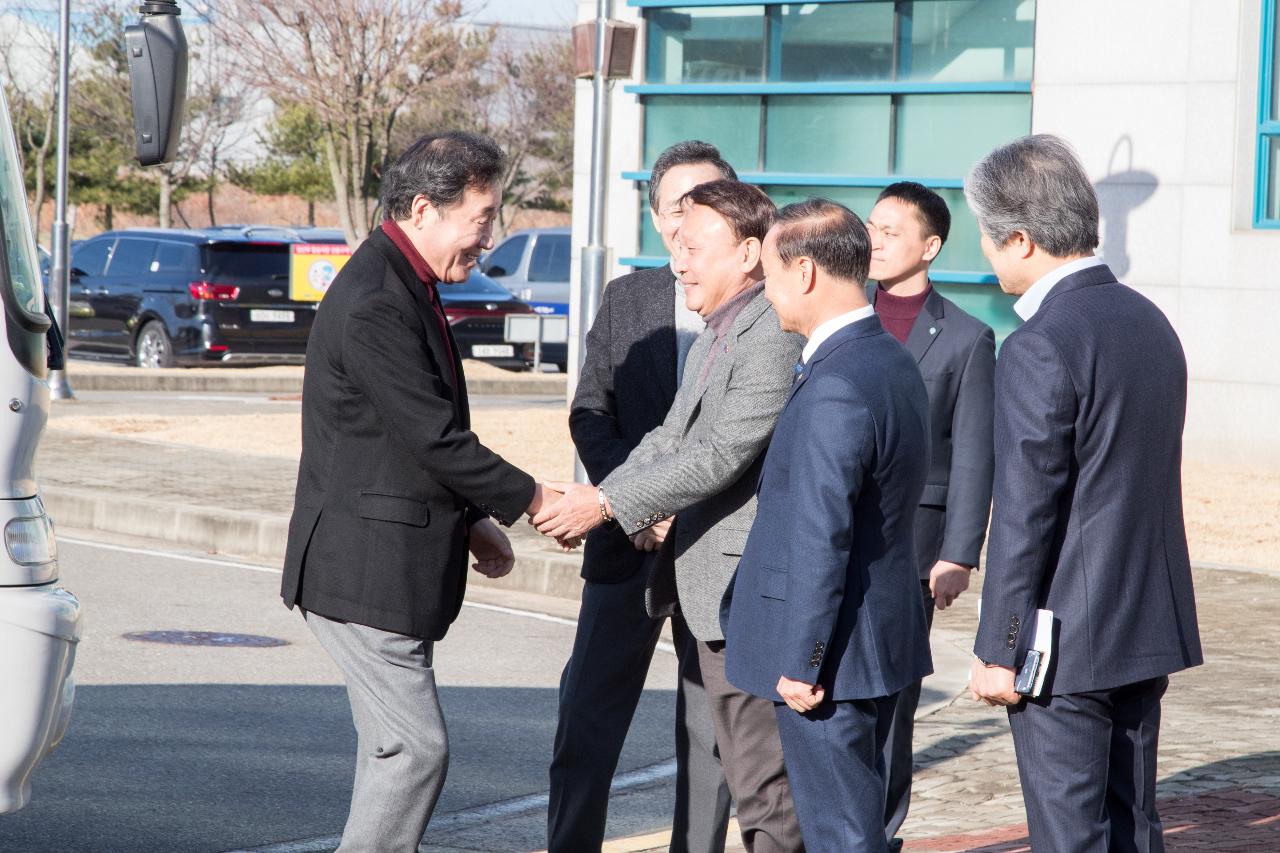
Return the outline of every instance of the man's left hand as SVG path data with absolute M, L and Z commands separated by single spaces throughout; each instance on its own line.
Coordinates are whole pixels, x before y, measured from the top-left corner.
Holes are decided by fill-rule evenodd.
M 939 560 L 930 571 L 929 585 L 937 610 L 945 610 L 969 587 L 971 567 L 943 560 Z
M 981 660 L 975 657 L 971 665 L 970 688 L 972 698 L 976 701 L 982 701 L 991 706 L 1010 706 L 1018 704 L 1024 698 L 1014 690 L 1015 673 L 1012 668 L 1000 666 L 989 666 Z
M 541 509 L 531 522 L 542 534 L 553 537 L 562 543 L 585 536 L 587 532 L 602 524 L 604 520 L 600 512 L 597 487 L 574 483 L 550 483 L 550 488 L 563 492 L 563 496 Z
M 469 529 L 469 549 L 478 562 L 472 564 L 473 569 L 489 578 L 502 578 L 513 569 L 515 558 L 507 536 L 492 520 L 486 518 L 475 522 Z
M 815 685 L 781 676 L 777 686 L 777 692 L 788 706 L 799 713 L 804 713 L 812 710 L 820 705 L 825 696 L 825 689 L 820 685 Z

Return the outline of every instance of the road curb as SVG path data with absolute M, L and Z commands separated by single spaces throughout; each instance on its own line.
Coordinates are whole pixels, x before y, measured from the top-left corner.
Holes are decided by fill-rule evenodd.
M 230 555 L 252 555 L 277 566 L 283 562 L 289 521 L 286 516 L 178 504 L 143 498 L 125 498 L 78 490 L 57 488 L 40 492 L 53 522 L 62 527 L 101 531 L 158 540 Z M 581 553 L 561 554 L 514 537 L 511 545 L 516 556 L 516 567 L 509 576 L 493 581 L 471 572 L 468 583 L 576 600 L 581 596 Z
M 154 392 L 286 394 L 300 394 L 302 390 L 302 376 L 276 375 L 253 376 L 227 369 L 226 376 L 204 373 L 158 373 L 141 370 L 117 373 L 71 373 L 69 379 L 73 389 L 79 391 L 118 391 Z M 467 381 L 468 394 L 472 396 L 491 395 L 531 395 L 562 396 L 566 394 L 566 379 L 563 375 L 550 374 L 545 376 L 526 376 L 509 379 L 478 378 Z

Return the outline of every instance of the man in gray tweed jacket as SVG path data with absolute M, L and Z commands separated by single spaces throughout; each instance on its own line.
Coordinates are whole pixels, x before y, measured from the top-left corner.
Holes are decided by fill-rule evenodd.
M 698 643 L 698 655 L 725 773 L 735 801 L 744 843 L 748 851 L 801 851 L 803 847 L 786 776 L 773 704 L 735 689 L 724 677 L 724 644 L 719 619 L 721 601 L 732 577 L 756 513 L 755 486 L 772 430 L 788 394 L 803 340 L 782 330 L 761 285 L 760 245 L 777 212 L 772 202 L 757 187 L 723 179 L 696 186 L 685 198 L 686 211 L 679 234 L 675 268 L 685 286 L 687 304 L 708 323 L 690 351 L 679 391 L 664 423 L 645 437 L 624 462 L 596 487 L 561 483 L 567 494 L 533 520 L 541 532 L 564 540 L 577 538 L 608 519 L 647 548 L 661 544 L 650 528 L 679 513 L 670 536 L 674 536 L 674 597 L 660 575 L 651 578 L 647 595 L 652 615 L 662 615 L 677 605 Z

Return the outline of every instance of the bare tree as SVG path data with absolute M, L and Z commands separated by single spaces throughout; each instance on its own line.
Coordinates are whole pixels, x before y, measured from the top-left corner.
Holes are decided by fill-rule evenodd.
M 515 211 L 528 208 L 566 209 L 573 164 L 574 70 L 572 39 L 566 33 L 523 48 L 503 47 L 494 56 L 497 85 L 493 87 L 487 118 L 490 132 L 509 155 L 509 165 L 502 184 L 503 204 L 496 230 L 504 236 Z
M 56 142 L 55 126 L 58 90 L 58 34 L 36 18 L 32 9 L 15 7 L 2 13 L 8 20 L 0 35 L 0 62 L 9 91 L 15 128 L 24 155 L 32 188 L 31 215 L 36 235 L 41 233 L 43 206 L 51 192 L 49 172 Z M 73 51 L 78 40 L 72 37 Z
M 303 103 L 313 108 L 320 125 L 324 158 L 329 170 L 341 224 L 350 245 L 365 239 L 376 220 L 378 173 L 389 154 L 393 131 L 402 109 L 415 94 L 454 83 L 485 56 L 475 36 L 457 28 L 463 12 L 459 0 L 280 0 L 268 4 L 254 0 L 220 0 L 212 7 L 211 20 L 223 39 L 236 45 L 239 65 L 249 82 L 285 102 Z

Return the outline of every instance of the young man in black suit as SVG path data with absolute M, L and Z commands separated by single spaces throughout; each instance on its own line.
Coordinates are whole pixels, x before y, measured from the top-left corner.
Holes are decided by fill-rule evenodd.
M 415 852 L 444 782 L 448 761 L 448 743 L 432 670 L 433 642 L 442 639 L 462 605 L 469 549 L 481 574 L 501 578 L 515 562 L 507 538 L 489 517 L 507 525 L 542 506 L 543 490 L 532 478 L 484 446 L 470 429 L 464 370 L 436 288 L 465 281 L 481 253 L 493 245 L 491 230 L 501 200 L 498 186 L 507 158 L 493 140 L 476 134 L 453 132 L 420 138 L 383 175 L 382 204 L 387 218 L 352 255 L 321 303 L 309 339 L 302 411 L 302 453 L 282 584 L 285 605 L 301 609 L 310 628 L 344 674 L 358 736 L 357 768 L 351 808 L 339 851 Z
M 1160 309 L 1120 282 L 1097 256 L 1099 208 L 1092 184 L 1070 147 L 1056 137 L 1036 134 L 999 147 L 973 168 L 964 188 L 982 231 L 982 246 L 1005 291 L 1020 297 L 1014 308 L 1026 322 L 1004 341 L 996 376 L 994 507 L 971 684 L 974 698 L 1008 708 L 1032 844 L 1037 853 L 1082 853 L 1102 850 L 1159 853 L 1165 849 L 1155 790 L 1160 708 L 1169 674 L 1203 662 L 1181 503 L 1181 443 L 1188 373 L 1179 338 Z M 1054 655 L 1040 696 L 1026 699 L 1014 690 L 1015 668 L 1022 665 L 1038 607 L 1054 611 Z
M 935 607 L 943 611 L 969 586 L 970 572 L 977 566 L 989 518 L 993 460 L 992 430 L 995 347 L 993 330 L 941 295 L 930 283 L 929 268 L 949 236 L 951 216 L 943 197 L 915 182 L 900 182 L 883 189 L 867 221 L 871 242 L 870 277 L 877 282 L 867 293 L 886 330 L 908 349 L 925 381 L 930 407 L 930 451 L 927 480 L 913 527 L 926 622 L 931 628 Z M 902 839 L 896 836 L 908 813 L 912 771 L 914 718 L 922 686 L 918 680 L 900 692 L 885 756 L 887 767 L 886 835 L 891 853 L 901 849 Z
M 585 582 L 574 648 L 561 679 L 559 718 L 550 773 L 548 844 L 551 853 L 581 853 L 600 849 L 604 837 L 609 791 L 625 737 L 638 703 L 663 622 L 646 613 L 645 594 L 649 560 L 671 557 L 654 553 L 671 524 L 667 520 L 630 539 L 616 524 L 591 531 L 586 540 L 583 568 Z M 588 336 L 585 359 L 571 410 L 570 427 L 575 446 L 592 482 L 599 483 L 624 461 L 646 433 L 661 425 L 680 385 L 686 354 L 705 325 L 700 316 L 685 306 L 684 293 L 670 265 L 631 273 L 609 282 Z M 724 847 L 731 799 L 719 759 L 693 638 L 678 613 L 671 619 L 679 665 L 676 725 L 677 781 L 672 853 L 719 853 Z M 713 145 L 688 140 L 663 151 L 652 169 L 649 196 L 652 221 L 670 255 L 683 214 L 680 199 L 697 184 L 737 176 Z

